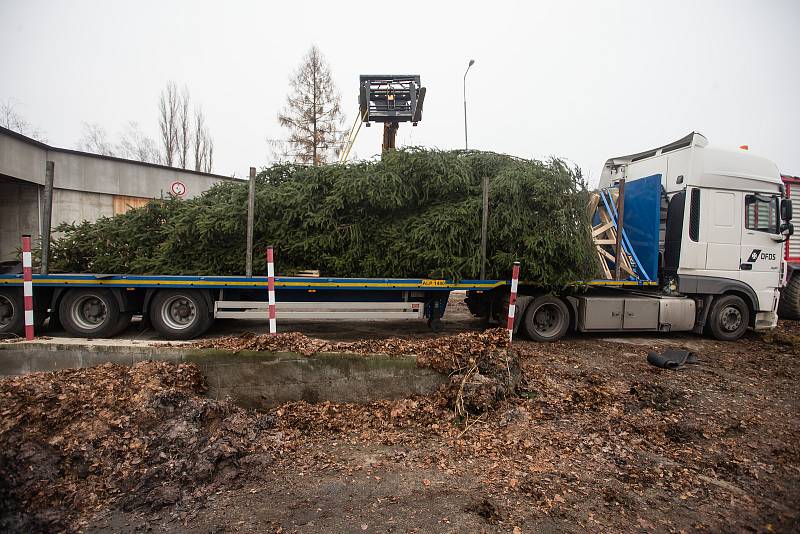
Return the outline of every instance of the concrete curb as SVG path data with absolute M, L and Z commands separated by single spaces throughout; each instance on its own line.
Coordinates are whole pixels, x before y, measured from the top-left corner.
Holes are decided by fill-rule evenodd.
M 404 398 L 412 395 L 431 393 L 448 378 L 432 370 L 418 368 L 414 356 L 363 355 L 343 353 L 320 353 L 307 357 L 297 353 L 285 352 L 228 351 L 175 346 L 121 345 L 81 345 L 73 343 L 0 343 L 0 376 L 14 376 L 37 372 L 52 372 L 67 369 L 82 368 L 111 363 L 125 366 L 148 360 L 196 364 L 207 379 L 209 387 L 208 396 L 215 399 L 228 399 L 243 407 L 262 409 L 297 400 L 365 403 L 380 400 Z

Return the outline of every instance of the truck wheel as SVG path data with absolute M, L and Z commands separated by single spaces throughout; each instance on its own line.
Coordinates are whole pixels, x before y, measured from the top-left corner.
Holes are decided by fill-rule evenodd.
M 73 289 L 67 292 L 60 302 L 59 309 L 60 322 L 66 331 L 74 336 L 104 338 L 112 337 L 117 331 L 120 318 L 119 304 L 111 290 L 99 288 L 94 289 Z
M 0 289 L 0 334 L 20 334 L 24 329 L 24 316 L 23 309 L 22 292 L 14 289 Z
M 800 271 L 797 274 L 793 273 L 785 287 L 781 289 L 780 294 L 778 310 L 778 314 L 780 318 L 796 320 L 800 318 Z
M 570 326 L 570 314 L 566 305 L 561 299 L 554 297 L 538 297 L 528 306 L 524 318 L 524 325 L 525 333 L 534 341 L 550 342 L 555 341 L 564 336 Z
M 199 290 L 166 290 L 157 292 L 150 305 L 150 319 L 153 326 L 158 332 L 170 339 L 191 339 L 202 335 L 210 326 L 212 322 L 207 302 Z
M 129 326 L 132 320 L 133 314 L 129 313 L 122 313 L 122 311 L 119 315 L 119 319 L 112 335 L 112 336 L 116 336 L 124 332 Z
M 709 320 L 709 331 L 715 339 L 723 341 L 731 341 L 739 339 L 746 331 L 749 325 L 750 315 L 750 311 L 747 305 L 741 297 L 734 295 L 724 295 L 715 301 L 711 310 Z

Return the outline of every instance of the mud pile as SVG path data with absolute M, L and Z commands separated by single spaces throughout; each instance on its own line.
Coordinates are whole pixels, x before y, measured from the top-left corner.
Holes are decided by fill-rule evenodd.
M 199 397 L 205 390 L 204 379 L 194 365 L 143 362 L 130 367 L 110 365 L 51 373 L 39 373 L 0 381 L 0 499 L 5 503 L 0 510 L 0 531 L 50 531 L 76 528 L 75 520 L 114 504 L 125 510 L 151 511 L 174 505 L 178 516 L 188 517 L 217 486 L 231 483 L 253 466 L 270 463 L 275 445 L 265 432 L 271 421 L 228 404 Z

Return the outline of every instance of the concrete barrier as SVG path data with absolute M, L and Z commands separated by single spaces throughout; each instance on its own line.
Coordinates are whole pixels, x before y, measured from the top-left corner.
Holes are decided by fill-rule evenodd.
M 293 400 L 367 403 L 378 400 L 403 398 L 411 395 L 431 393 L 446 380 L 445 376 L 430 370 L 417 368 L 414 357 L 325 353 L 307 357 L 294 353 L 280 353 L 245 351 L 234 353 L 219 350 L 153 346 L 105 345 L 84 345 L 34 342 L 24 343 L 0 344 L 0 377 L 87 367 L 109 363 L 128 365 L 147 360 L 195 363 L 209 382 L 208 396 L 217 399 L 229 399 L 241 406 L 249 408 L 268 408 Z

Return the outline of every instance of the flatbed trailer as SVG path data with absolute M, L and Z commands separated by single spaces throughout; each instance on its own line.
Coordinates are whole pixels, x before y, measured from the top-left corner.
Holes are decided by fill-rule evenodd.
M 607 238 L 594 241 L 607 278 L 614 269 L 614 279 L 590 280 L 554 290 L 525 283 L 525 265 L 516 300 L 513 327 L 540 341 L 556 341 L 571 329 L 583 332 L 647 331 L 656 332 L 691 331 L 710 334 L 721 340 L 737 340 L 748 328 L 767 329 L 776 326 L 779 292 L 785 278 L 786 260 L 782 252 L 792 231 L 792 202 L 775 164 L 763 157 L 709 146 L 706 137 L 695 133 L 653 150 L 608 160 L 601 175 L 600 190 L 593 198 L 605 206 L 603 217 L 589 205 L 593 238 L 609 229 L 618 230 L 616 257 L 601 248 L 614 240 Z M 140 315 L 166 338 L 191 339 L 204 333 L 215 319 L 268 319 L 268 278 L 239 276 L 167 276 L 84 274 L 33 275 L 30 289 L 35 322 L 61 323 L 70 334 L 86 337 L 111 337 L 126 329 L 133 315 Z M 466 303 L 473 315 L 502 323 L 508 314 L 511 283 L 507 280 L 460 280 L 393 278 L 332 278 L 276 277 L 277 320 L 302 318 L 387 319 L 426 319 L 430 327 L 438 331 L 452 290 L 467 291 Z M 21 331 L 24 323 L 22 274 L 0 274 L 0 333 Z M 619 206 L 615 208 L 612 192 L 616 192 Z M 624 265 L 629 273 L 619 280 Z M 607 264 L 609 257 L 621 265 Z
M 32 279 L 34 315 L 39 326 L 47 318 L 62 325 L 71 334 L 89 337 L 110 337 L 125 329 L 134 315 L 142 315 L 164 336 L 175 339 L 189 339 L 204 333 L 215 319 L 267 319 L 268 277 L 262 276 L 136 275 L 78 274 L 33 274 Z M 451 291 L 458 290 L 489 292 L 499 290 L 509 284 L 503 280 L 460 280 L 392 278 L 275 277 L 276 304 L 279 319 L 426 319 L 431 328 L 439 330 Z M 23 324 L 22 299 L 23 274 L 5 274 L 0 276 L 0 332 L 18 332 Z
M 164 336 L 173 339 L 188 339 L 199 336 L 210 327 L 214 319 L 268 319 L 268 278 L 263 276 L 135 275 L 80 274 L 59 273 L 46 275 L 33 274 L 32 281 L 35 320 L 40 329 L 46 318 L 61 325 L 71 334 L 87 337 L 112 337 L 125 329 L 134 315 L 141 315 Z M 278 321 L 289 319 L 341 319 L 356 320 L 379 319 L 425 319 L 433 330 L 440 330 L 451 291 L 466 291 L 473 300 L 479 298 L 493 307 L 495 318 L 507 314 L 510 280 L 464 280 L 392 278 L 280 277 L 274 278 Z M 0 274 L 0 333 L 20 331 L 22 324 L 22 298 L 23 274 Z M 574 284 L 574 288 L 611 286 L 644 288 L 655 283 L 640 281 L 593 280 Z M 518 304 L 517 327 L 529 300 L 529 295 L 522 295 Z M 522 283 L 522 291 L 527 293 L 531 286 Z

